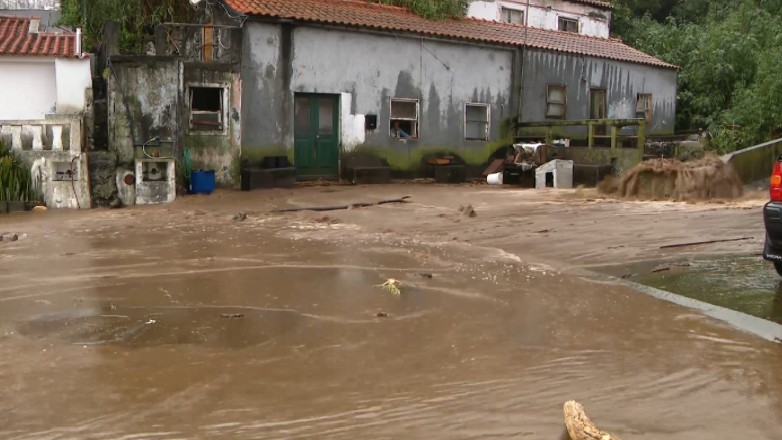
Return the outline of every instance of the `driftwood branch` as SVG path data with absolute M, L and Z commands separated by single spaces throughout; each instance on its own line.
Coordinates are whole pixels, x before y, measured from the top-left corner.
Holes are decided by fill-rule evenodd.
M 564 406 L 564 413 L 566 428 L 572 440 L 619 440 L 619 439 L 605 432 L 599 431 L 587 416 L 582 405 L 574 401 L 567 401 Z
M 660 249 L 665 249 L 682 247 L 702 245 L 708 244 L 721 243 L 740 241 L 749 240 L 753 239 L 755 237 L 740 237 L 742 238 L 725 239 L 696 242 L 676 244 L 661 246 Z
M 408 199 L 412 196 L 405 196 L 400 198 L 384 200 L 375 203 L 359 202 L 348 205 L 327 206 L 319 207 L 289 208 L 285 208 L 273 210 L 272 212 L 282 213 L 287 212 L 312 211 L 324 211 L 343 210 L 351 208 L 368 207 L 370 206 L 394 203 L 406 203 L 406 199 Z

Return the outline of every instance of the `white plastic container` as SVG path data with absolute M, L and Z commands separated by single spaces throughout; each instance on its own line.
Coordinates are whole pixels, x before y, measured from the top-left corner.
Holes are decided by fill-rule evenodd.
M 487 176 L 487 183 L 491 185 L 502 185 L 503 183 L 503 173 L 501 172 L 499 173 L 491 174 Z

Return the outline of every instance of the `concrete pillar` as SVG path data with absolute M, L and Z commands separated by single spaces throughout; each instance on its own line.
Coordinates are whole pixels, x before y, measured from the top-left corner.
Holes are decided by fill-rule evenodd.
M 32 150 L 43 150 L 44 148 L 42 137 L 42 125 L 31 125 L 29 126 L 25 126 L 26 130 L 31 134 L 32 138 Z
M 82 149 L 82 123 L 81 118 L 75 116 L 71 123 L 70 138 L 70 151 L 75 154 L 81 153 Z
M 57 151 L 62 151 L 63 149 L 62 135 L 63 127 L 60 125 L 52 125 L 52 150 Z
M 115 55 L 120 53 L 119 41 L 120 25 L 117 21 L 107 20 L 104 24 L 104 43 L 105 52 L 107 56 Z
M 167 38 L 165 26 L 162 24 L 158 24 L 155 29 L 155 54 L 158 56 L 162 56 L 167 55 Z

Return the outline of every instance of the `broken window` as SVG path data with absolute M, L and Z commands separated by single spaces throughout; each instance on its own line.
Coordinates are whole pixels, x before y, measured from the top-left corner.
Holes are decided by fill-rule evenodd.
M 465 105 L 465 139 L 470 140 L 478 140 L 485 141 L 489 140 L 490 108 L 489 104 L 480 104 L 470 103 Z
M 562 17 L 558 17 L 558 30 L 566 32 L 579 33 L 579 24 L 578 20 Z
M 223 88 L 215 87 L 190 87 L 190 125 L 191 129 L 200 130 L 208 130 L 210 131 L 223 129 Z
M 565 119 L 566 117 L 566 86 L 562 85 L 547 85 L 547 99 L 546 118 Z
M 410 99 L 392 99 L 390 113 L 390 137 L 395 138 L 418 138 L 418 132 L 419 104 L 418 100 Z
M 518 25 L 524 25 L 524 13 L 518 10 L 501 7 L 502 22 Z
M 636 118 L 640 119 L 644 119 L 648 122 L 652 121 L 652 94 L 637 94 Z

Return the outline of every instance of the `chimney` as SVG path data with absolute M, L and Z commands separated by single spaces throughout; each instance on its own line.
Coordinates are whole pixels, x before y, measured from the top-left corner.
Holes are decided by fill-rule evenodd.
M 75 55 L 80 58 L 82 57 L 82 30 L 81 26 L 76 28 L 75 49 Z
M 30 20 L 29 28 L 28 33 L 32 34 L 36 34 L 39 33 L 39 30 L 41 18 L 39 17 L 31 17 Z

